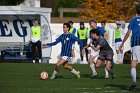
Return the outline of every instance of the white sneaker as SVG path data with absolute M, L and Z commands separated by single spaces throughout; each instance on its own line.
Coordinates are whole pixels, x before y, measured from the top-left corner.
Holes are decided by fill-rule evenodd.
M 39 63 L 41 63 L 41 59 L 39 59 Z
M 78 71 L 76 75 L 78 79 L 79 77 L 80 79 L 80 72 Z
M 33 63 L 35 63 L 35 60 L 33 60 Z
M 105 75 L 105 79 L 108 79 L 109 77 L 109 75 Z
M 53 73 L 50 78 L 51 79 L 55 79 L 55 75 Z
M 97 76 L 97 72 L 94 72 L 91 76 L 91 78 L 96 77 Z

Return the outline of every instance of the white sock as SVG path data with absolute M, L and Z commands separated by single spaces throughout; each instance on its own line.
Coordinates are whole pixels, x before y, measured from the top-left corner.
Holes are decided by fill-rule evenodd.
M 58 72 L 54 70 L 53 75 L 56 75 Z
M 131 71 L 132 83 L 136 83 L 136 68 L 131 68 Z
M 90 54 L 88 54 L 88 60 L 90 58 Z
M 106 69 L 105 67 L 105 75 L 108 76 L 109 76 L 109 73 Z
M 72 61 L 71 59 L 72 63 L 75 63 L 75 57 L 72 57 Z
M 123 63 L 123 59 L 124 55 L 122 54 L 120 54 L 120 58 L 122 63 Z
M 95 64 L 90 64 L 90 67 L 93 73 L 97 73 L 95 69 Z
M 72 64 L 72 57 L 70 57 L 70 61 Z
M 76 74 L 77 74 L 77 71 L 74 69 L 72 69 L 71 73 Z
M 120 54 L 117 54 L 117 61 L 120 62 Z

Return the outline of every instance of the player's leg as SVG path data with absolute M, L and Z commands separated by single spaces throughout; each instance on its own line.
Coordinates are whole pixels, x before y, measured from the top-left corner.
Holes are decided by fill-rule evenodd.
M 88 63 L 88 49 L 86 47 L 85 51 L 86 55 L 86 60 Z
M 72 63 L 75 63 L 75 53 L 73 48 L 72 51 L 71 55 L 72 55 L 71 59 L 70 59 Z
M 35 50 L 36 46 L 35 43 L 31 42 L 31 44 L 32 56 L 33 63 L 35 63 Z
M 41 63 L 42 56 L 42 52 L 41 41 L 38 41 L 37 44 L 38 51 L 39 57 L 39 63 Z
M 120 50 L 120 61 L 122 65 L 123 63 L 124 54 L 123 56 L 123 50 Z
M 95 62 L 92 61 L 96 58 L 96 56 L 90 55 L 89 60 L 89 64 L 92 71 L 92 76 L 91 77 L 97 76 L 97 72 L 95 68 Z
M 108 79 L 109 77 L 109 73 L 106 69 L 106 66 L 105 67 L 104 70 L 105 68 L 105 78 Z M 106 60 L 105 62 L 105 66 L 106 65 Z
M 68 70 L 72 73 L 75 74 L 79 79 L 80 77 L 80 72 L 75 70 L 73 67 L 68 64 L 68 61 L 65 61 L 65 63 L 63 63 L 64 68 Z
M 139 50 L 140 52 L 140 46 L 136 46 L 132 48 L 132 55 L 131 68 L 131 72 L 132 84 L 129 89 L 132 90 L 136 87 L 136 67 L 139 62 L 140 64 L 140 55 L 139 57 L 140 53 Z
M 80 51 L 81 63 L 83 63 L 83 55 L 81 49 Z
M 113 54 L 109 53 L 106 55 L 106 68 L 109 73 L 112 77 L 112 79 L 115 79 L 116 78 L 112 68 L 111 65 L 112 67 L 112 63 L 111 63 L 113 59 Z
M 129 90 L 133 90 L 136 86 L 136 72 L 137 60 L 132 60 L 131 63 L 131 72 L 132 84 L 129 89 Z
M 72 50 L 70 59 L 70 63 L 73 64 L 75 63 L 75 54 L 74 50 L 75 48 L 75 44 L 72 45 Z
M 50 78 L 51 79 L 55 79 L 56 75 L 59 71 L 61 65 L 65 63 L 65 59 L 61 58 L 56 64 L 55 69 L 53 73 Z
M 117 55 L 117 64 L 120 64 L 121 58 L 120 52 L 119 49 L 119 42 L 116 42 L 115 44 L 115 48 Z
M 120 60 L 121 64 L 123 64 L 123 60 L 124 56 L 123 51 L 123 46 L 121 50 L 119 50 L 120 54 Z M 120 46 L 122 42 L 119 42 L 119 46 Z

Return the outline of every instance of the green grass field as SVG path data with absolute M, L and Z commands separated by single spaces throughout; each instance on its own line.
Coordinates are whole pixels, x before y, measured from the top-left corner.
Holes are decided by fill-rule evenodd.
M 42 64 L 22 63 L 0 63 L 0 93 L 140 93 L 140 67 L 136 68 L 139 70 L 137 73 L 139 75 L 137 81 L 137 88 L 133 91 L 129 91 L 128 88 L 129 87 L 131 83 L 130 74 L 130 65 L 125 65 L 127 64 L 121 65 L 115 65 L 114 68 L 115 71 L 117 76 L 117 79 L 113 80 L 111 78 L 109 79 L 104 79 L 104 70 L 103 68 L 99 68 L 97 69 L 99 76 L 96 78 L 90 78 L 91 71 L 88 65 L 86 64 L 78 64 L 72 65 L 75 69 L 80 71 L 81 73 L 81 78 L 79 79 L 77 79 L 75 75 L 71 74 L 70 72 L 66 70 L 62 67 L 62 68 L 58 77 L 54 80 L 50 80 L 49 78 L 46 80 L 41 80 L 40 77 L 40 73 L 45 70 L 48 72 L 50 78 L 51 73 L 52 73 L 55 66 L 56 65 L 50 64 Z

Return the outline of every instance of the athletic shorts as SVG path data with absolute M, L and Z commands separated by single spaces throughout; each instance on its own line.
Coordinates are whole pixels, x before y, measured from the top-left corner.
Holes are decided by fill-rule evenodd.
M 140 46 L 136 46 L 132 47 L 132 54 L 131 59 L 133 60 L 137 60 L 139 64 L 140 62 Z
M 90 47 L 87 49 L 91 51 L 90 54 L 92 56 L 97 57 L 99 55 L 99 51 L 96 51 L 96 52 Z
M 68 61 L 69 57 L 67 56 L 62 56 L 61 58 L 65 60 L 66 61 Z
M 122 42 L 116 42 L 115 45 L 115 50 L 119 50 L 119 48 Z M 122 47 L 122 49 L 123 49 L 123 48 Z
M 106 52 L 100 52 L 99 55 L 98 59 L 103 60 L 101 61 L 109 60 L 107 61 L 112 61 L 113 60 L 113 56 L 114 54 L 112 52 L 108 51 Z

